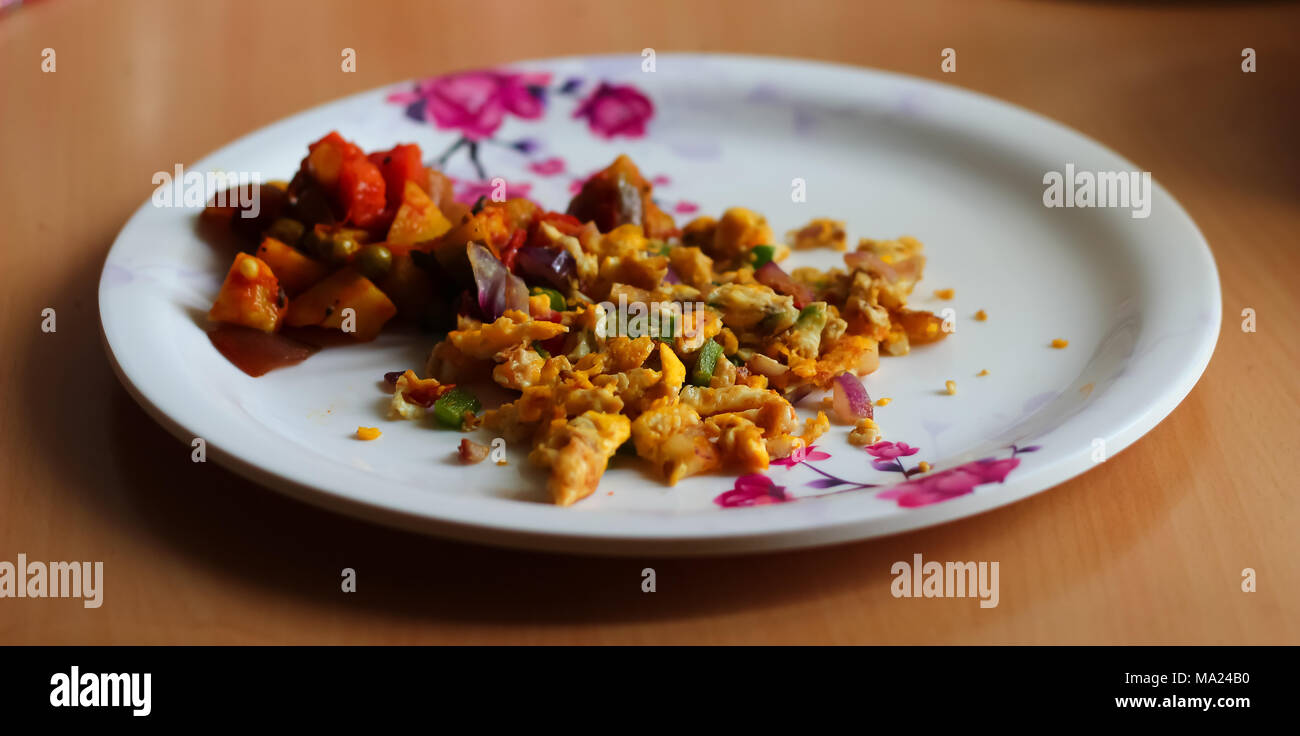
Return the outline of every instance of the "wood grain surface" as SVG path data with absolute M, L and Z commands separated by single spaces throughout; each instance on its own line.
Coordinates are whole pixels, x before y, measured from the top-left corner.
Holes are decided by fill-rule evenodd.
M 97 610 L 66 600 L 0 599 L 0 643 L 1300 643 L 1300 520 L 1298 286 L 1300 277 L 1299 6 L 1268 3 L 730 1 L 224 2 L 42 0 L 0 15 L 0 275 L 0 386 L 0 559 L 103 560 L 105 601 Z M 553 55 L 644 49 L 756 53 L 826 59 L 939 79 L 1034 109 L 1102 141 L 1153 174 L 1183 203 L 1213 246 L 1222 278 L 1224 325 L 1214 359 L 1190 397 L 1149 435 L 1093 471 L 1044 494 L 970 519 L 892 538 L 801 552 L 706 560 L 591 559 L 479 548 L 380 528 L 293 502 L 209 464 L 191 464 L 188 450 L 151 421 L 116 382 L 100 344 L 96 289 L 103 258 L 122 224 L 153 189 L 149 178 L 297 110 L 403 78 Z M 929 559 L 1000 561 L 1001 605 L 985 611 L 968 599 L 893 599 L 889 566 L 918 552 Z M 339 72 L 343 47 L 357 49 L 357 73 Z M 339 592 L 343 567 L 358 571 L 358 592 Z M 940 73 L 940 52 L 957 50 L 958 73 Z M 657 593 L 640 592 L 643 567 L 657 569 Z M 40 312 L 57 308 L 58 332 L 42 333 Z M 1255 308 L 1259 330 L 1244 334 L 1238 314 Z M 1242 48 L 1256 49 L 1258 72 L 1242 73 Z M 1257 570 L 1257 592 L 1241 592 L 1242 569 Z M 41 73 L 44 48 L 57 51 L 57 73 Z

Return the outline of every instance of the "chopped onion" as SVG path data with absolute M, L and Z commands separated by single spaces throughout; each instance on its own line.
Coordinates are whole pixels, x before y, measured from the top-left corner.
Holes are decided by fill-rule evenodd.
M 772 260 L 755 271 L 754 278 L 759 282 L 771 288 L 775 291 L 793 298 L 795 307 L 800 308 L 813 301 L 813 296 L 805 286 L 796 281 Z
M 803 383 L 787 390 L 785 397 L 790 404 L 794 405 L 810 394 L 813 390 L 814 386 L 811 384 Z
M 873 418 L 873 412 L 872 403 L 867 391 L 858 378 L 850 372 L 842 372 L 834 379 L 833 388 L 833 410 L 839 420 L 846 423 L 854 423 L 861 418 Z
M 889 283 L 896 283 L 904 278 L 915 279 L 918 269 L 922 263 L 917 256 L 902 260 L 891 264 L 884 261 L 880 256 L 870 251 L 856 251 L 845 254 L 844 259 L 850 270 L 863 270 L 874 273 Z
M 563 248 L 555 248 L 540 246 L 525 246 L 517 252 L 515 260 L 515 270 L 531 283 L 556 289 L 566 293 L 569 288 L 576 271 L 576 264 L 571 254 Z
M 768 356 L 760 353 L 755 353 L 747 362 L 748 367 L 755 373 L 772 378 L 779 376 L 787 372 L 789 368 Z
M 528 313 L 528 290 L 523 280 L 508 271 L 504 265 L 484 246 L 472 242 L 466 247 L 477 290 L 477 301 L 485 321 L 490 322 L 494 321 L 510 308 Z
M 682 283 L 681 278 L 671 265 L 666 268 L 667 270 L 664 279 L 664 283 L 673 285 Z

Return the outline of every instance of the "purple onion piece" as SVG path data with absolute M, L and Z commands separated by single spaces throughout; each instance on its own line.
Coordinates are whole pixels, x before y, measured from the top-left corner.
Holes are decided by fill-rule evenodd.
M 769 287 L 778 293 L 793 297 L 794 306 L 798 308 L 805 306 L 813 300 L 813 296 L 804 285 L 796 281 L 788 274 L 774 261 L 770 261 L 755 271 L 754 278 L 760 283 Z
M 485 247 L 477 243 L 468 243 L 467 251 L 477 290 L 477 301 L 485 321 L 494 321 L 510 308 L 528 313 L 528 290 L 522 279 L 510 273 L 500 261 Z
M 833 387 L 833 409 L 839 420 L 848 423 L 854 423 L 861 418 L 873 418 L 874 414 L 871 400 L 869 395 L 859 378 L 850 372 L 843 372 L 834 378 Z
M 566 249 L 538 246 L 525 246 L 517 252 L 514 264 L 515 270 L 528 281 L 536 285 L 545 286 L 565 292 L 570 288 L 571 279 L 576 275 L 576 264 L 571 254 Z

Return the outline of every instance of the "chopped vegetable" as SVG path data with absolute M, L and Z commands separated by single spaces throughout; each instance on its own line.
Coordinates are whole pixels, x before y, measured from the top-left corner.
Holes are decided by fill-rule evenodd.
M 708 387 L 716 369 L 717 362 L 723 351 L 722 346 L 714 340 L 708 340 L 700 349 L 696 358 L 696 362 L 691 375 L 691 383 L 696 386 Z
M 293 326 L 318 326 L 337 329 L 349 327 L 348 334 L 360 341 L 372 340 L 379 334 L 384 324 L 396 314 L 397 310 L 391 300 L 370 281 L 353 268 L 347 267 L 321 281 L 293 301 L 286 318 L 286 324 Z M 343 311 L 349 307 L 354 311 L 349 315 Z
M 275 332 L 280 326 L 288 305 L 288 300 L 271 268 L 257 257 L 239 252 L 232 264 L 216 300 L 209 312 L 209 318 L 214 321 L 246 326 L 266 332 Z
M 368 158 L 380 171 L 385 183 L 385 190 L 388 207 L 395 209 L 403 203 L 406 182 L 412 182 L 418 185 L 425 181 L 427 177 L 426 170 L 422 162 L 421 148 L 415 144 L 400 144 L 389 150 L 371 153 Z
M 345 213 L 345 221 L 364 228 L 374 225 L 382 218 L 386 204 L 386 186 L 382 174 L 376 166 L 362 156 L 356 156 L 344 159 L 338 180 L 338 196 Z
M 382 244 L 371 244 L 362 248 L 357 255 L 356 264 L 359 271 L 371 281 L 378 282 L 386 276 L 392 267 L 392 252 Z
M 772 261 L 776 251 L 775 247 L 771 245 L 756 245 L 750 250 L 753 268 L 758 269 Z
M 295 297 L 328 275 L 329 270 L 325 265 L 306 256 L 297 250 L 273 237 L 266 237 L 257 251 L 257 256 L 268 265 L 289 297 Z
M 445 427 L 456 429 L 461 429 L 464 425 L 466 411 L 476 415 L 482 408 L 480 402 L 472 393 L 461 387 L 456 387 L 441 397 L 434 403 L 433 410 L 436 420 Z
M 466 247 L 477 291 L 477 302 L 485 320 L 490 322 L 496 319 L 510 309 L 528 313 L 528 290 L 523 280 L 508 271 L 502 263 L 485 247 L 476 243 L 471 243 Z
M 567 308 L 564 296 L 558 291 L 551 288 L 534 286 L 530 290 L 530 295 L 544 295 L 548 297 L 551 309 L 558 312 L 562 312 Z
M 432 240 L 442 235 L 451 229 L 451 224 L 438 207 L 414 181 L 405 181 L 401 204 L 387 233 L 387 241 L 392 244 L 412 244 Z
M 755 280 L 771 288 L 778 293 L 793 297 L 795 307 L 802 308 L 813 300 L 813 296 L 807 287 L 797 282 L 774 262 L 768 262 L 755 271 L 754 276 Z
M 873 418 L 874 414 L 871 400 L 865 388 L 859 378 L 850 372 L 845 372 L 836 376 L 833 385 L 833 410 L 839 420 L 846 423 L 854 423 L 863 418 Z
M 296 245 L 305 233 L 306 227 L 302 222 L 288 217 L 280 217 L 275 220 L 268 231 L 267 235 L 278 240 L 283 243 L 290 246 Z
M 527 281 L 564 291 L 569 289 L 576 274 L 576 264 L 571 254 L 563 248 L 538 246 L 525 246 L 517 250 L 514 270 L 521 274 Z

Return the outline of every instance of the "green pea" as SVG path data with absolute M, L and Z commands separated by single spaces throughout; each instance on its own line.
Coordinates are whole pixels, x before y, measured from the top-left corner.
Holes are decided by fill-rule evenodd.
M 313 228 L 305 232 L 298 244 L 298 248 L 310 257 L 323 260 L 329 255 L 331 245 L 328 239 L 321 234 L 317 229 Z
M 350 258 L 354 254 L 360 249 L 360 245 L 355 238 L 347 234 L 340 233 L 333 238 L 330 249 L 330 260 L 339 264 L 346 263 Z
M 371 244 L 362 248 L 357 255 L 356 264 L 358 269 L 364 276 L 372 281 L 377 281 L 383 278 L 390 270 L 392 263 L 392 254 L 388 248 L 379 244 Z
M 305 231 L 304 224 L 291 218 L 283 217 L 276 219 L 266 233 L 271 237 L 290 246 L 296 245 L 303 236 Z

